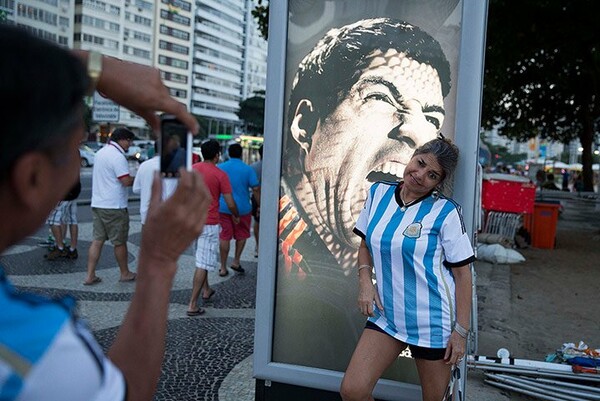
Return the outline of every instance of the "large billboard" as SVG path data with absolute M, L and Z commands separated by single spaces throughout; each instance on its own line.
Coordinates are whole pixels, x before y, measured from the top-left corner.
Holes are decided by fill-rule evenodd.
M 399 180 L 415 148 L 441 134 L 454 139 L 461 150 L 461 162 L 454 187 L 462 192 L 457 198 L 463 205 L 468 225 L 472 223 L 477 142 L 478 138 L 485 15 L 485 2 L 477 0 L 335 0 L 330 1 L 291 0 L 271 2 L 265 147 L 263 191 L 255 353 L 255 373 L 258 378 L 336 391 L 365 324 L 365 318 L 358 311 L 357 251 L 361 239 L 352 232 L 371 183 L 381 180 Z M 420 391 L 414 362 L 407 351 L 386 372 L 376 393 L 385 394 L 397 386 L 403 386 L 406 399 L 418 399 Z

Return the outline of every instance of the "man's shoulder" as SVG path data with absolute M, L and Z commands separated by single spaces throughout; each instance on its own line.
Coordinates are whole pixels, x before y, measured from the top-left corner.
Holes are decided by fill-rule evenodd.
M 228 179 L 227 173 L 218 166 L 211 163 L 204 162 L 200 162 L 193 165 L 192 168 L 198 172 L 204 175 L 209 176 L 213 176 L 221 180 L 224 179 Z
M 136 177 L 140 175 L 141 174 L 149 174 L 155 171 L 157 171 L 160 167 L 160 156 L 156 156 L 152 158 L 145 161 L 141 163 L 137 171 Z

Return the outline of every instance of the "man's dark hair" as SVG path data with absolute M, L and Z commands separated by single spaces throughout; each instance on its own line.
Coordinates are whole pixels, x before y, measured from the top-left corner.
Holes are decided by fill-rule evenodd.
M 438 73 L 442 87 L 442 96 L 446 96 L 450 89 L 450 67 L 438 41 L 419 28 L 404 21 L 387 18 L 366 19 L 338 28 L 331 29 L 314 47 L 310 53 L 304 57 L 298 68 L 292 87 L 288 112 L 288 126 L 291 125 L 298 103 L 303 99 L 311 99 L 320 117 L 325 117 L 334 109 L 345 96 L 371 61 L 369 56 L 378 50 L 384 53 L 391 49 L 401 52 L 413 60 L 432 66 Z
M 221 153 L 221 147 L 218 141 L 211 139 L 201 144 L 201 152 L 204 159 L 205 160 L 211 160 L 215 158 L 220 151 Z
M 7 178 L 16 161 L 25 154 L 32 151 L 43 151 L 48 153 L 57 164 L 64 159 L 64 149 L 75 129 L 83 123 L 83 98 L 89 86 L 89 80 L 84 64 L 67 50 L 34 36 L 23 29 L 0 23 L 0 104 L 0 119 L 2 126 L 0 137 L 0 184 Z
M 111 135 L 110 139 L 115 142 L 121 140 L 133 140 L 135 137 L 134 133 L 128 129 L 126 128 L 120 127 L 116 129 L 115 129 Z
M 263 145 L 262 143 L 258 149 L 258 152 L 261 160 L 263 157 Z
M 242 157 L 243 150 L 241 145 L 237 143 L 234 143 L 229 146 L 228 150 L 228 154 L 230 158 L 238 158 L 238 159 Z

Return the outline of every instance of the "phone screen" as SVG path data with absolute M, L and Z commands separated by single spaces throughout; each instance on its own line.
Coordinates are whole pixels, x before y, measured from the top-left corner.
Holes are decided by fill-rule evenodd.
M 174 117 L 169 115 L 163 115 L 161 118 L 161 128 L 160 151 L 161 160 L 160 162 L 161 170 L 161 175 L 166 178 L 175 178 L 179 177 L 179 169 L 182 167 L 189 169 L 191 162 L 191 133 L 188 132 L 187 127 Z

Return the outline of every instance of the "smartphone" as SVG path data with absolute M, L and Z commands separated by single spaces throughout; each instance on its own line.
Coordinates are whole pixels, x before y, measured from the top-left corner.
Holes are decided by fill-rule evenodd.
M 181 167 L 185 167 L 189 171 L 191 170 L 192 158 L 192 133 L 188 131 L 187 127 L 180 122 L 175 116 L 168 114 L 162 114 L 160 117 L 161 124 L 159 145 L 160 159 L 160 168 L 161 176 L 167 178 L 178 178 L 180 175 L 179 171 Z

